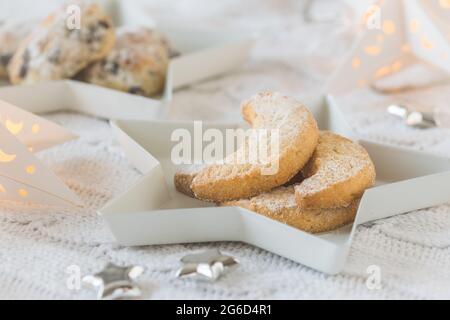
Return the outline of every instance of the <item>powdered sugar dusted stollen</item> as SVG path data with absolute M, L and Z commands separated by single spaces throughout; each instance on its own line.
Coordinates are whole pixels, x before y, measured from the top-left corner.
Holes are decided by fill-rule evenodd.
M 164 87 L 169 60 L 170 48 L 168 42 L 163 35 L 151 29 L 144 27 L 135 28 L 123 27 L 117 30 L 117 40 L 115 46 L 105 59 L 95 63 L 83 72 L 81 79 L 88 82 L 99 85 L 122 91 L 145 96 L 153 96 L 161 93 Z
M 7 78 L 8 76 L 7 67 L 11 59 L 18 48 L 22 40 L 24 40 L 35 24 L 34 22 L 25 21 L 17 22 L 10 21 L 6 20 L 7 21 L 0 21 L 0 78 Z
M 352 202 L 349 206 L 345 207 L 328 209 L 303 209 L 299 208 L 296 202 L 295 195 L 294 186 L 280 187 L 270 192 L 259 195 L 247 200 L 228 201 L 221 204 L 221 206 L 238 206 L 255 212 L 302 230 L 313 233 L 329 231 L 340 227 L 353 221 L 357 211 L 359 199 Z
M 8 68 L 12 84 L 32 84 L 44 80 L 55 80 L 69 78 L 74 76 L 89 64 L 106 56 L 113 46 L 115 41 L 115 34 L 111 19 L 101 9 L 97 4 L 86 3 L 75 1 L 81 10 L 81 24 L 79 29 L 74 26 L 68 26 L 68 15 L 66 10 L 68 5 L 64 6 L 46 18 L 20 45 L 13 57 Z
M 371 187 L 375 181 L 375 168 L 366 150 L 357 143 L 336 134 L 329 132 L 320 132 L 319 143 L 311 159 L 302 171 L 305 180 L 301 183 L 294 187 L 298 206 L 302 208 L 329 208 L 344 207 L 349 205 L 356 199 L 361 197 L 365 189 Z
M 270 159 L 266 163 L 244 162 L 234 161 L 238 159 L 251 159 L 251 139 L 246 139 L 243 144 L 237 151 L 226 158 L 223 164 L 217 164 L 211 165 L 200 171 L 192 181 L 191 188 L 197 198 L 217 202 L 222 202 L 228 200 L 247 198 L 270 190 L 287 182 L 302 169 L 312 154 L 317 144 L 319 133 L 316 122 L 312 114 L 304 105 L 292 98 L 279 93 L 263 92 L 242 103 L 242 113 L 245 120 L 255 129 L 268 129 L 267 141 L 270 141 L 273 132 L 278 132 L 278 152 L 268 152 Z M 276 170 L 266 175 L 263 171 L 275 163 L 279 164 Z

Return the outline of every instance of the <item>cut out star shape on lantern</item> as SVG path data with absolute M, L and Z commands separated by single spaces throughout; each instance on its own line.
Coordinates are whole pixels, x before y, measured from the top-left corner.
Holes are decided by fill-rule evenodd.
M 360 87 L 365 87 L 380 79 L 398 72 L 407 66 L 415 62 L 420 62 L 428 64 L 450 75 L 450 2 L 446 0 L 383 0 L 374 3 L 365 13 L 363 18 L 362 31 L 349 54 L 344 60 L 328 84 L 328 93 L 336 94 Z
M 52 172 L 36 157 L 34 153 L 75 138 L 76 136 L 57 125 L 40 117 L 34 115 L 4 101 L 0 100 L 0 200 L 14 200 L 36 202 L 52 205 L 80 205 L 81 203 L 77 196 Z

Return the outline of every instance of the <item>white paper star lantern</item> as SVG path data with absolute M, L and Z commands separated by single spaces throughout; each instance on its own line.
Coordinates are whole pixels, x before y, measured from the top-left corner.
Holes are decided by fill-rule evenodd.
M 450 74 L 450 0 L 409 0 L 405 1 L 399 0 L 382 0 L 369 7 L 364 16 L 363 30 L 352 49 L 328 84 L 328 93 L 337 94 L 359 87 L 364 87 L 383 77 L 393 74 L 415 61 L 421 61 L 434 66 Z
M 55 124 L 32 114 L 4 101 L 0 100 L 0 200 L 14 200 L 36 202 L 52 205 L 70 204 L 77 205 L 81 204 L 77 196 L 52 172 L 43 164 L 33 153 L 75 138 L 76 136 Z

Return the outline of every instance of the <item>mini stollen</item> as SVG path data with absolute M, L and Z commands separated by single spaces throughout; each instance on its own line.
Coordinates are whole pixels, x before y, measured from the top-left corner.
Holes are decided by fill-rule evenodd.
M 168 41 L 159 33 L 154 30 L 144 27 L 135 28 L 124 27 L 117 29 L 117 38 L 115 46 L 107 56 L 106 58 L 93 64 L 81 73 L 80 79 L 90 83 L 122 91 L 147 96 L 155 96 L 163 91 L 166 78 L 167 69 L 169 62 L 170 49 Z
M 113 46 L 115 41 L 115 34 L 111 19 L 97 4 L 87 4 L 79 2 L 81 10 L 81 27 L 72 29 L 67 27 L 67 19 L 66 6 L 62 7 L 48 17 L 22 42 L 12 58 L 8 68 L 10 80 L 13 84 L 33 84 L 45 80 L 54 80 L 70 78 L 74 76 L 89 64 L 106 56 Z

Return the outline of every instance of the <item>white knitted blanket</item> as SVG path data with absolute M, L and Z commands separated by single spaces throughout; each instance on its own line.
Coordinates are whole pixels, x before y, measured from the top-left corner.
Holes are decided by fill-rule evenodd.
M 146 269 L 139 281 L 146 299 L 309 299 L 319 298 L 368 299 L 409 299 L 450 298 L 450 205 L 438 206 L 359 226 L 344 271 L 337 276 L 328 276 L 263 250 L 240 243 L 224 243 L 154 246 L 132 248 L 117 245 L 96 210 L 130 186 L 140 175 L 128 162 L 105 121 L 77 114 L 59 113 L 46 116 L 80 135 L 79 139 L 40 153 L 40 158 L 80 196 L 88 208 L 59 210 L 42 206 L 30 206 L 16 203 L 0 202 L 0 299 L 82 299 L 95 297 L 95 291 L 68 287 L 68 266 L 77 265 L 83 275 L 98 271 L 107 263 L 143 265 Z M 279 90 L 298 97 L 318 91 L 325 77 L 334 66 L 332 56 L 348 47 L 347 31 L 337 32 L 337 26 L 331 23 L 305 24 L 301 13 L 302 3 L 295 1 L 282 1 L 284 8 L 276 1 L 219 1 L 204 1 L 184 0 L 163 2 L 147 1 L 146 5 L 154 15 L 184 15 L 197 21 L 219 25 L 231 25 L 260 30 L 264 36 L 256 45 L 250 62 L 234 73 L 178 91 L 170 108 L 170 117 L 180 119 L 229 120 L 239 118 L 239 101 L 262 89 Z M 341 99 L 350 123 L 359 135 L 383 142 L 450 156 L 450 130 L 436 129 L 422 130 L 407 128 L 384 112 L 384 98 L 362 90 Z M 238 258 L 242 264 L 215 283 L 176 279 L 174 275 L 182 255 L 206 248 L 217 248 Z M 416 99 L 449 101 L 449 86 L 415 94 Z M 381 271 L 381 289 L 372 290 L 366 284 L 369 265 L 378 265 Z M 322 42 L 312 44 L 318 38 Z

